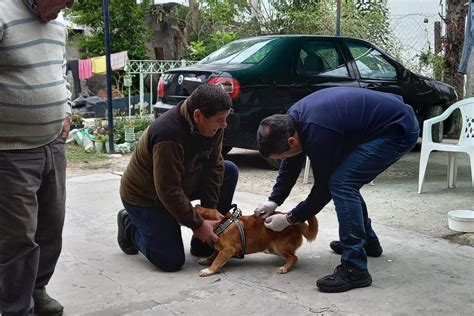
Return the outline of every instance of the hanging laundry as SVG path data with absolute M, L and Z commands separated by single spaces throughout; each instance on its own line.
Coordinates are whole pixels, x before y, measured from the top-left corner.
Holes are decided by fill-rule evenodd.
M 92 72 L 95 74 L 105 74 L 106 72 L 106 58 L 105 56 L 101 56 L 99 57 L 95 57 L 91 58 L 92 62 Z
M 92 77 L 92 62 L 90 58 L 89 59 L 81 60 L 79 60 L 79 79 L 82 80 L 86 80 Z
M 73 73 L 72 74 L 74 85 L 74 92 L 78 95 L 81 91 L 80 79 L 79 74 L 79 61 L 77 60 L 69 60 L 67 61 L 66 70 L 66 75 L 69 70 Z
M 117 53 L 111 54 L 111 66 L 112 70 L 118 70 L 123 69 L 128 61 L 128 53 L 127 51 L 123 51 Z

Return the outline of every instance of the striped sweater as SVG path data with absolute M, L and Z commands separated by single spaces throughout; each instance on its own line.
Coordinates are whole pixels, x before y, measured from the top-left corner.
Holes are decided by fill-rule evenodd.
M 25 5 L 21 0 L 0 0 L 0 150 L 26 149 L 39 147 L 49 143 L 57 137 L 61 131 L 66 113 L 70 111 L 68 100 L 70 95 L 64 74 L 65 58 L 65 42 L 67 38 L 67 30 L 61 17 L 48 23 L 41 22 Z

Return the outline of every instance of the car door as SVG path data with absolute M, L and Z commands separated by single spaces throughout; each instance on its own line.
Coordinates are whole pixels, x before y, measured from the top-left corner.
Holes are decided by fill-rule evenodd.
M 358 87 L 359 85 L 354 72 L 350 65 L 347 64 L 346 59 L 342 53 L 337 38 L 308 38 L 300 42 L 300 46 L 295 52 L 293 57 L 292 78 L 292 88 L 291 92 L 295 102 L 308 95 L 323 88 L 340 86 L 351 87 Z
M 414 93 L 414 88 L 409 85 L 404 78 L 403 73 L 403 68 L 392 60 L 389 56 L 385 55 L 382 51 L 370 44 L 362 41 L 347 39 L 345 42 L 352 57 L 352 62 L 355 66 L 358 76 L 359 87 L 385 92 L 394 93 L 403 96 L 406 101 L 407 96 Z

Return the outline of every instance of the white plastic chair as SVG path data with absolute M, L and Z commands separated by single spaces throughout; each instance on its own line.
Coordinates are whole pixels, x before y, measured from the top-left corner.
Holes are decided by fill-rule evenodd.
M 447 180 L 448 184 L 448 188 L 452 188 L 456 186 L 457 172 L 457 153 L 466 153 L 469 155 L 471 170 L 471 178 L 472 186 L 474 186 L 474 174 L 473 176 L 474 166 L 474 96 L 457 102 L 453 104 L 440 115 L 424 121 L 422 142 L 420 156 L 418 194 L 422 191 L 426 169 L 431 151 L 444 151 L 448 153 Z M 460 109 L 462 117 L 462 127 L 460 137 L 456 144 L 440 143 L 433 142 L 432 135 L 432 126 L 437 123 L 446 120 L 456 109 Z

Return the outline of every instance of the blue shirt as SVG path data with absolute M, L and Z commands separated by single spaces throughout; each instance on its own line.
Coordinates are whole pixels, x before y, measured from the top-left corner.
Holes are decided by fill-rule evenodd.
M 413 110 L 410 106 L 404 103 L 401 96 L 359 88 L 337 87 L 320 90 L 307 96 L 296 103 L 287 111 L 295 123 L 297 132 L 302 142 L 303 150 L 301 154 L 283 160 L 276 183 L 269 199 L 281 205 L 288 196 L 299 176 L 306 156 L 310 159 L 312 166 L 315 183 L 308 197 L 296 206 L 292 213 L 298 221 L 303 221 L 320 211 L 332 198 L 329 189 L 329 179 L 338 166 L 351 151 L 359 144 L 364 143 L 385 134 L 404 136 L 418 129 L 418 123 Z

